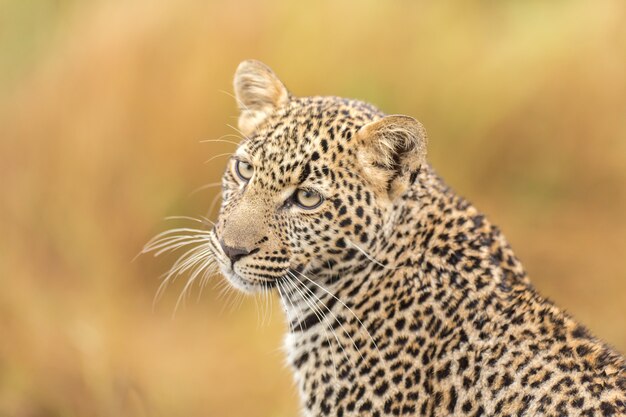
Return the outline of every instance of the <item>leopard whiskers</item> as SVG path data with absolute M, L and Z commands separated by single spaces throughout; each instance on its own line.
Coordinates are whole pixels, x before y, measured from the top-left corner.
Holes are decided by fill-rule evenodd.
M 347 330 L 343 324 L 338 318 L 316 294 L 311 289 L 307 287 L 305 283 L 300 280 L 297 276 L 292 273 L 288 271 L 288 274 L 293 278 L 317 300 L 332 317 L 334 321 L 339 324 L 344 333 L 350 340 L 353 346 L 361 358 L 364 360 L 363 356 L 358 346 L 355 341 Z M 336 338 L 338 343 L 343 350 L 347 356 L 344 347 L 338 339 L 333 329 L 329 327 L 329 328 Z M 306 297 L 302 296 L 305 300 L 306 302 Z M 321 314 L 321 308 L 320 311 Z
M 270 290 L 266 281 L 262 281 L 260 294 L 259 294 L 261 310 L 261 326 L 265 326 L 265 325 L 270 323 L 271 318 L 271 314 L 270 310 L 271 306 Z
M 272 301 L 270 295 L 271 295 L 270 290 L 267 283 L 264 283 L 263 288 L 263 292 L 265 300 L 265 311 L 267 315 L 268 323 L 268 325 L 271 321 L 271 305 Z
M 395 269 L 383 264 L 368 253 L 362 248 L 353 242 L 351 240 L 344 237 L 344 238 L 347 242 L 348 243 L 358 250 L 369 260 L 379 266 L 386 269 Z
M 206 274 L 202 274 L 199 281 L 199 287 L 198 294 L 196 298 L 196 303 L 199 303 L 200 300 L 204 290 L 206 287 L 209 281 L 210 276 Z
M 199 263 L 208 260 L 206 259 L 212 255 L 212 250 L 205 244 L 191 249 L 181 256 L 173 265 L 170 270 L 165 276 L 161 285 L 160 285 L 156 296 L 158 301 L 162 295 L 169 282 L 174 280 L 188 271 L 190 271 L 191 275 L 184 287 L 184 288 L 176 303 L 175 312 L 177 310 L 183 296 L 195 279 L 197 275 L 202 269 L 198 270 Z
M 186 228 L 175 228 L 159 233 L 144 246 L 140 254 L 151 253 L 155 256 L 192 246 L 182 254 L 178 258 L 164 275 L 153 300 L 153 308 L 161 298 L 169 283 L 189 271 L 190 275 L 177 300 L 174 310 L 174 315 L 181 304 L 186 301 L 189 292 L 195 282 L 200 278 L 201 288 L 204 287 L 202 283 L 208 281 L 209 277 L 215 274 L 218 270 L 214 251 L 211 240 L 212 232 L 205 229 Z M 165 220 L 182 219 L 197 222 L 205 226 L 213 226 L 212 222 L 204 217 L 199 219 L 185 216 L 171 216 Z
M 194 267 L 203 258 L 211 254 L 210 250 L 206 248 L 206 244 L 190 249 L 178 258 L 169 271 L 162 276 L 162 281 L 158 288 L 153 301 L 153 308 L 159 300 L 160 300 L 168 285 L 179 276 L 183 274 L 190 269 Z M 179 300 L 176 305 L 178 306 Z M 185 288 L 189 288 L 186 285 Z
M 316 286 L 333 298 L 338 302 L 352 314 L 359 324 L 361 328 L 365 331 L 371 341 L 377 352 L 382 361 L 384 362 L 384 358 L 379 349 L 375 340 L 367 328 L 362 321 L 354 311 L 345 303 L 338 297 L 331 292 L 323 286 L 305 275 L 297 271 L 294 271 L 304 278 L 309 282 Z
M 328 334 L 328 330 L 333 335 L 339 346 L 342 350 L 347 360 L 349 361 L 349 357 L 345 351 L 343 344 L 339 340 L 336 334 L 330 325 L 326 324 L 326 317 L 322 315 L 322 311 L 315 307 L 313 302 L 309 299 L 300 291 L 298 291 L 305 302 L 311 309 L 319 321 L 325 325 L 322 327 L 326 341 L 328 344 L 334 371 L 335 377 L 335 381 L 339 381 L 337 371 L 338 371 L 337 362 L 335 356 L 331 347 L 331 341 Z M 298 290 L 297 286 L 291 281 L 287 280 L 286 283 L 289 283 L 293 289 Z
M 269 313 L 270 320 L 271 320 L 274 312 L 274 293 L 271 288 L 268 284 L 267 291 L 267 301 L 270 310 Z
M 241 135 L 241 139 L 243 140 L 246 139 L 246 140 L 248 139 L 247 135 L 245 135 L 242 131 L 235 127 L 229 124 L 226 124 L 226 126 L 234 130 Z
M 276 283 L 276 288 L 280 299 L 283 305 L 283 309 L 286 314 L 287 308 L 287 304 L 286 295 L 283 295 L 283 291 L 279 279 Z M 291 322 L 287 316 L 287 321 L 290 333 L 292 330 L 293 332 L 293 326 L 292 328 Z
M 293 318 L 289 317 L 289 306 L 293 312 L 295 316 L 295 322 L 300 325 L 300 330 L 303 331 L 300 318 L 298 311 L 293 304 L 290 299 L 290 294 L 288 290 L 282 285 L 286 286 L 286 282 L 277 281 L 277 286 L 281 299 L 283 302 L 288 320 L 287 319 L 290 332 L 294 332 L 295 328 L 293 326 L 294 321 Z
M 199 276 L 209 276 L 215 274 L 217 271 L 217 266 L 214 259 L 209 257 L 204 257 L 205 261 L 203 262 L 199 262 L 192 272 L 178 298 L 175 306 L 174 313 L 176 313 L 181 303 L 186 301 L 188 292 L 192 287 L 194 283 Z
M 259 298 L 261 309 L 261 323 L 260 321 L 261 327 L 265 325 L 267 310 L 266 288 L 266 284 L 265 282 L 261 282 L 261 288 L 259 294 Z
M 229 156 L 233 155 L 233 152 L 226 152 L 224 153 L 218 154 L 213 156 L 204 162 L 204 164 L 207 164 L 217 158 L 225 156 Z
M 273 302 L 271 289 L 269 286 L 269 284 L 265 283 L 264 286 L 264 294 L 266 301 L 266 311 L 268 320 L 268 324 L 272 323 L 271 322 L 272 314 L 272 304 Z
M 203 224 L 203 225 L 211 227 L 215 225 L 215 223 L 206 217 L 204 216 L 200 216 L 200 218 L 197 218 L 189 216 L 168 216 L 163 219 L 168 220 L 187 220 L 197 222 Z
M 256 324 L 257 329 L 260 328 L 260 324 L 261 318 L 259 303 L 258 298 L 258 294 L 256 294 L 251 298 L 253 298 L 255 306 L 255 310 L 257 315 L 257 319 Z
M 189 228 L 175 228 L 164 231 L 158 234 L 145 244 L 142 250 L 138 255 L 154 252 L 154 256 L 158 256 L 165 252 L 172 251 L 187 245 L 186 240 L 205 240 L 210 237 L 210 233 L 205 230 Z M 195 243 L 194 241 L 187 244 Z
M 231 140 L 225 140 L 224 138 L 230 137 L 235 138 L 240 140 L 241 138 L 240 136 L 233 134 L 225 134 L 216 139 L 205 139 L 198 141 L 201 143 L 209 143 L 218 142 L 232 144 L 238 146 L 239 146 L 239 142 L 229 141 Z
M 226 280 L 223 279 L 218 281 L 218 287 L 222 287 L 218 296 L 220 298 L 224 300 L 220 311 L 220 315 L 223 314 L 225 309 L 228 308 L 230 312 L 234 311 L 240 307 L 243 302 L 244 298 L 241 292 L 235 290 Z
M 193 190 L 189 195 L 190 196 L 192 196 L 200 191 L 212 188 L 219 186 L 223 185 L 222 184 L 221 182 L 213 182 L 215 183 L 211 183 L 203 185 Z
M 302 298 L 307 304 L 322 324 L 324 324 L 335 338 L 347 361 L 353 364 L 355 363 L 350 360 L 350 357 L 343 344 L 332 327 L 325 319 L 329 316 L 324 316 L 321 307 L 316 308 L 312 300 L 300 291 L 297 291 L 301 294 Z M 290 276 L 294 279 L 317 300 L 332 317 L 336 323 L 338 323 L 345 334 L 351 340 L 354 347 L 361 357 L 361 359 L 364 359 L 359 348 L 348 331 L 346 329 L 338 318 L 328 307 L 315 293 L 314 291 L 309 288 L 291 272 L 288 272 Z M 298 289 L 294 282 L 293 284 L 294 288 Z M 319 310 L 319 316 L 317 313 Z
M 191 236 L 173 236 L 158 243 L 154 245 L 150 251 L 154 251 L 154 257 L 158 256 L 166 252 L 170 252 L 175 250 L 192 244 L 205 242 L 207 238 L 202 236 L 201 237 Z

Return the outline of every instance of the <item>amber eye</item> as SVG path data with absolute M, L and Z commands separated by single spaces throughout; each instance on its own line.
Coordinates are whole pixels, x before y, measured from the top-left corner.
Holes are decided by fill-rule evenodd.
M 300 189 L 295 192 L 294 199 L 296 204 L 301 207 L 308 210 L 313 209 L 319 206 L 323 201 L 323 199 L 321 195 L 315 191 L 303 189 Z
M 254 169 L 251 164 L 240 160 L 237 160 L 234 167 L 235 172 L 239 178 L 245 181 L 249 181 L 251 177 L 252 177 L 254 173 Z

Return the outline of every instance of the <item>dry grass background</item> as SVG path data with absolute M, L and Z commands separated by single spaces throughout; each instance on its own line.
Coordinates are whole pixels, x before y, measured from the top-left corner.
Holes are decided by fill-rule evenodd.
M 538 288 L 624 353 L 626 349 L 626 4 L 621 0 L 519 1 L 439 2 L 325 0 L 317 2 L 160 0 L 104 1 L 0 0 L 0 401 L 0 416 L 293 416 L 297 411 L 297 398 L 279 352 L 284 324 L 275 304 L 270 324 L 260 324 L 253 298 L 232 309 L 213 287 L 170 319 L 180 283 L 169 290 L 153 311 L 151 304 L 161 275 L 173 258 L 131 260 L 150 236 L 175 224 L 160 222 L 165 215 L 205 215 L 216 189 L 189 195 L 196 187 L 219 180 L 225 157 L 203 164 L 211 156 L 231 151 L 232 147 L 198 141 L 233 133 L 226 124 L 235 124 L 236 108 L 230 96 L 232 73 L 241 59 L 258 58 L 272 66 L 292 91 L 299 95 L 332 94 L 365 99 L 392 113 L 407 113 L 420 119 L 430 132 L 430 160 L 455 189 L 468 197 L 503 228 Z

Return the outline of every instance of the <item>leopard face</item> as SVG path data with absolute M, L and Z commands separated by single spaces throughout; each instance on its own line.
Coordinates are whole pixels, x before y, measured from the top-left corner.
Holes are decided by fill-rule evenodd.
M 246 61 L 240 65 L 235 78 L 235 89 L 242 112 L 238 126 L 245 136 L 230 160 L 223 177 L 223 202 L 214 232 L 219 245 L 217 256 L 221 271 L 236 288 L 249 292 L 277 285 L 282 277 L 302 273 L 321 280 L 327 280 L 361 265 L 364 259 L 375 257 L 381 241 L 385 239 L 386 227 L 394 197 L 414 178 L 423 160 L 425 138 L 420 123 L 406 116 L 383 116 L 379 110 L 366 103 L 334 97 L 295 98 L 290 95 L 282 84 L 268 68 L 258 62 Z

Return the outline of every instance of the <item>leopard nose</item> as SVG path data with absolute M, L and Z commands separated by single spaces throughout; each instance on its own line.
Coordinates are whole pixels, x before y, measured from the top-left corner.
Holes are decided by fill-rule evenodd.
M 230 260 L 232 264 L 244 257 L 253 253 L 257 253 L 258 249 L 249 250 L 245 248 L 237 247 L 231 247 L 227 245 L 222 241 L 219 242 L 225 254 Z

